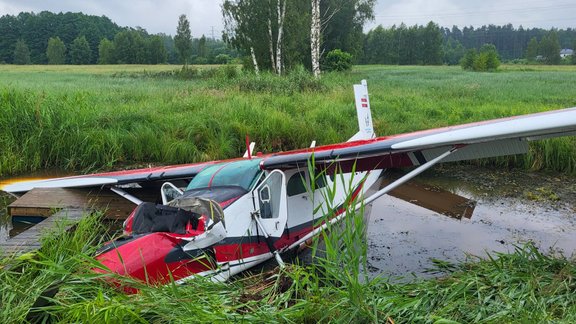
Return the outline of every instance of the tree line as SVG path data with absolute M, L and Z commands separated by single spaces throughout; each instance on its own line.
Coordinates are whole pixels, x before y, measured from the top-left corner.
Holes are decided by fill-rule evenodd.
M 338 66 L 343 58 L 358 64 L 459 64 L 471 49 L 479 50 L 486 44 L 493 45 L 500 59 L 504 61 L 523 59 L 529 62 L 556 64 L 561 62 L 559 52 L 562 47 L 576 49 L 576 29 L 515 28 L 510 24 L 502 26 L 460 27 L 445 28 L 431 22 L 426 25 L 407 26 L 403 24 L 386 28 L 379 26 L 364 34 L 363 29 L 365 23 L 374 18 L 374 0 L 225 0 L 222 5 L 222 14 L 225 28 L 221 39 L 191 38 L 186 16 L 180 16 L 176 36 L 161 34 L 151 35 L 141 28 L 120 27 L 104 16 L 92 16 L 79 13 L 21 13 L 15 16 L 7 15 L 0 17 L 0 63 L 32 64 L 126 64 L 191 63 L 196 64 L 225 63 L 238 56 L 243 57 L 245 66 L 255 69 L 266 69 L 278 73 L 303 65 L 314 71 L 334 60 Z M 189 34 L 185 38 L 189 44 L 185 54 L 179 53 L 178 44 L 182 44 L 181 35 L 186 33 L 186 27 Z
M 37 14 L 24 12 L 17 15 L 5 15 L 0 18 L 0 63 L 29 64 L 137 64 L 180 63 L 172 36 L 164 34 L 151 35 L 145 30 L 141 28 L 120 27 L 105 16 L 93 16 L 80 13 L 53 13 L 44 11 Z M 222 41 L 203 37 L 191 39 L 190 62 L 199 64 L 224 63 L 237 56 L 236 51 L 232 50 Z
M 488 25 L 479 28 L 465 27 L 461 30 L 456 25 L 449 29 L 440 27 L 432 22 L 425 26 L 417 25 L 409 27 L 403 24 L 389 28 L 377 27 L 369 31 L 364 38 L 364 55 L 361 59 L 361 63 L 374 64 L 447 64 L 452 65 L 459 64 L 466 54 L 472 55 L 470 50 L 480 50 L 486 44 L 493 45 L 500 59 L 504 61 L 522 60 L 552 64 L 561 64 L 560 53 L 561 48 L 576 49 L 576 30 L 571 28 L 546 30 L 538 28 L 526 29 L 520 27 L 516 29 L 510 24 L 503 26 Z

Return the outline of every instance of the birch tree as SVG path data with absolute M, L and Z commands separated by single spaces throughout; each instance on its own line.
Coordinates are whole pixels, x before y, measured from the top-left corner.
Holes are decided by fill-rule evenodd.
M 190 28 L 190 24 L 186 16 L 187 15 L 180 15 L 177 28 L 177 33 L 174 39 L 175 46 L 180 56 L 182 63 L 186 66 L 190 57 L 192 53 L 192 38 Z
M 263 44 L 268 44 L 268 28 L 264 19 L 270 14 L 265 11 L 267 6 L 263 6 L 264 1 L 252 0 L 225 0 L 222 5 L 222 11 L 224 23 L 224 32 L 223 37 L 225 41 L 235 48 L 246 53 L 249 53 L 255 73 L 258 73 L 261 65 L 259 62 L 262 58 L 258 53 L 262 53 Z
M 321 24 L 320 19 L 320 0 L 312 0 L 311 5 L 312 3 L 311 29 L 310 35 L 311 43 L 311 57 L 312 69 L 313 75 L 317 78 L 319 78 L 321 73 L 320 66 L 320 28 Z
M 282 74 L 283 67 L 282 52 L 282 48 L 283 34 L 286 6 L 287 0 L 277 0 L 278 30 L 278 34 L 276 44 L 276 71 L 278 74 Z
M 258 71 L 260 66 L 266 66 L 275 73 L 282 74 L 284 69 L 284 38 L 285 20 L 288 0 L 225 0 L 222 6 L 222 10 L 225 28 L 224 37 L 225 41 L 234 47 L 246 53 L 250 54 L 255 71 Z

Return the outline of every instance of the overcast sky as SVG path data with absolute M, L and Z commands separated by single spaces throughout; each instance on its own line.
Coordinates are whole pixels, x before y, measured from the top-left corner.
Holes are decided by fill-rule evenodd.
M 511 22 L 514 26 L 552 28 L 576 28 L 576 0 L 545 1 L 541 0 L 492 0 L 472 1 L 450 0 L 377 0 L 375 11 L 376 19 L 365 26 L 367 30 L 381 24 L 386 27 L 403 22 L 408 25 L 425 24 L 431 20 L 444 27 L 460 26 L 473 26 L 478 27 L 484 24 L 504 25 Z M 110 0 L 0 0 L 0 15 L 8 14 L 15 15 L 23 11 L 38 13 L 45 10 L 57 13 L 71 11 L 100 16 L 105 15 L 120 26 L 142 27 L 152 34 L 158 33 L 175 34 L 178 16 L 183 13 L 189 17 L 193 36 L 198 37 L 202 35 L 220 37 L 222 26 L 220 0 L 171 0 L 167 1 L 147 0 L 134 0 L 130 1 Z

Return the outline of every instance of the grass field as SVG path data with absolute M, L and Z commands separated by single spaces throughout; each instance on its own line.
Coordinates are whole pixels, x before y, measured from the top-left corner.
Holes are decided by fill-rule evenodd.
M 376 130 L 379 135 L 391 134 L 540 111 L 576 106 L 576 74 L 572 67 L 534 68 L 524 71 L 515 66 L 504 67 L 500 73 L 470 73 L 455 67 L 360 66 L 346 74 L 326 74 L 320 82 L 313 79 L 304 71 L 299 70 L 286 77 L 245 75 L 233 68 L 195 67 L 185 80 L 178 77 L 176 66 L 0 66 L 0 149 L 0 176 L 47 168 L 58 168 L 79 170 L 111 168 L 140 163 L 178 163 L 235 157 L 242 154 L 246 133 L 257 142 L 258 150 L 266 152 L 306 147 L 313 139 L 322 144 L 344 141 L 356 132 L 352 85 L 366 78 L 368 82 Z M 576 170 L 575 153 L 576 141 L 572 138 L 533 145 L 533 154 L 514 163 L 523 167 L 552 169 L 572 173 Z

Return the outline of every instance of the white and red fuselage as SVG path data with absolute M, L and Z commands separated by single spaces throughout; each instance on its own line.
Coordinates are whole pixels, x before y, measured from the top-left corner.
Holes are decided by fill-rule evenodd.
M 97 258 L 110 271 L 154 284 L 165 284 L 172 280 L 180 282 L 196 275 L 210 275 L 219 280 L 225 280 L 231 276 L 263 262 L 273 257 L 273 250 L 284 251 L 300 247 L 315 229 L 320 228 L 326 221 L 344 212 L 346 198 L 361 196 L 378 182 L 380 170 L 332 175 L 324 173 L 310 175 L 307 168 L 299 169 L 265 171 L 260 169 L 261 159 L 255 158 L 215 164 L 198 173 L 184 192 L 183 197 L 199 197 L 220 203 L 223 210 L 223 227 L 215 226 L 208 228 L 213 222 L 208 215 L 197 215 L 196 220 L 185 225 L 183 232 L 175 233 L 162 228 L 158 231 L 135 234 L 133 230 L 134 219 L 140 208 L 136 208 L 125 224 L 126 237 L 108 244 L 102 248 Z M 207 235 L 211 231 L 220 231 L 217 235 Z M 325 201 L 330 195 L 333 201 Z M 264 232 L 270 236 L 269 243 Z M 245 188 L 242 183 L 249 183 Z M 271 241 L 273 249 L 268 245 Z M 255 219 L 259 220 L 261 227 Z

